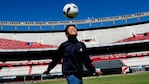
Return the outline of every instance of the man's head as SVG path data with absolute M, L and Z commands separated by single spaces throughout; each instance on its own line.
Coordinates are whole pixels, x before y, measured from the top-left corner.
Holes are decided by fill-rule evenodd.
M 77 29 L 75 25 L 67 25 L 65 29 L 65 33 L 67 37 L 71 36 L 75 36 L 76 38 L 77 34 Z

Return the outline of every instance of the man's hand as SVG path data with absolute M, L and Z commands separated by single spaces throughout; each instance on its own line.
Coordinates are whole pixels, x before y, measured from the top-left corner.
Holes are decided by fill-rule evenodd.
M 95 71 L 96 75 L 100 75 L 104 73 L 101 72 L 101 70 L 97 70 Z

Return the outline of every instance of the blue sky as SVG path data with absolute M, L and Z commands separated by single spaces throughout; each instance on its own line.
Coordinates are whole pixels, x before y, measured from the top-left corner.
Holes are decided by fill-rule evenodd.
M 64 17 L 62 10 L 64 5 L 67 3 L 75 3 L 79 8 L 79 13 L 75 20 L 82 19 L 86 19 L 89 17 L 99 18 L 112 16 L 123 15 L 131 14 L 139 12 L 144 12 L 149 11 L 149 0 L 0 0 L 0 21 L 53 21 L 64 20 L 68 20 L 68 19 Z

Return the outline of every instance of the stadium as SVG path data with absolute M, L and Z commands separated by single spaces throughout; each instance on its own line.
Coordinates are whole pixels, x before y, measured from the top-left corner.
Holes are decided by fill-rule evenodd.
M 56 66 L 50 73 L 50 76 L 45 76 L 41 74 L 47 69 L 48 63 L 52 61 L 50 57 L 54 56 L 57 49 L 60 44 L 66 40 L 64 30 L 65 26 L 69 24 L 76 24 L 78 28 L 78 39 L 86 44 L 88 52 L 89 52 L 92 62 L 96 69 L 100 69 L 104 75 L 115 74 L 120 74 L 133 73 L 139 71 L 149 71 L 149 47 L 148 49 L 149 43 L 149 19 L 145 20 L 143 19 L 149 17 L 149 12 L 143 12 L 139 13 L 131 14 L 127 15 L 117 16 L 101 18 L 93 18 L 82 20 L 76 20 L 58 21 L 34 22 L 0 21 L 0 57 L 1 55 L 0 64 L 0 81 L 2 82 L 20 81 L 39 80 L 43 80 L 51 78 L 63 77 L 61 70 L 61 63 Z M 84 76 L 91 76 L 86 70 L 84 66 Z M 61 26 L 63 29 L 59 29 Z M 79 26 L 84 27 L 83 29 Z

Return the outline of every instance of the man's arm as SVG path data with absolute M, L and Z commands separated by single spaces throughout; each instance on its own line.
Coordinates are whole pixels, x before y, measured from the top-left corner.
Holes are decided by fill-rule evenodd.
M 61 62 L 63 49 L 62 45 L 61 44 L 57 51 L 55 55 L 56 56 L 52 56 L 52 62 L 50 62 L 46 71 L 44 71 L 44 74 L 49 74 L 49 71 L 54 68 L 57 64 Z
M 59 63 L 61 59 L 59 57 L 55 56 L 52 57 L 52 62 L 50 62 L 47 69 L 44 73 L 45 74 L 49 74 L 49 71 L 52 69 Z
M 94 73 L 98 75 L 102 74 L 102 72 L 98 70 L 96 70 L 94 66 L 93 67 L 92 62 L 90 58 L 88 53 L 87 53 L 85 44 L 83 42 L 84 50 L 83 56 L 83 60 L 85 67 L 91 72 L 89 73 Z
M 85 66 L 88 70 L 89 71 L 92 73 L 96 73 L 94 72 L 96 71 L 94 66 L 93 66 L 89 56 L 90 55 L 84 54 L 83 61 Z
M 83 54 L 83 59 L 82 60 L 86 68 L 91 72 L 95 72 L 95 69 L 91 62 L 89 55 L 86 50 L 86 47 L 84 43 L 82 43 L 83 47 L 83 52 L 82 56 Z

